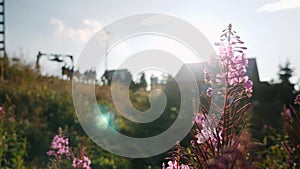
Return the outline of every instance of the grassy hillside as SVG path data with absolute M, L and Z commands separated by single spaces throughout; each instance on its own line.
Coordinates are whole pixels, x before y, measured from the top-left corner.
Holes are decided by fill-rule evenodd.
M 58 128 L 62 127 L 64 133 L 70 140 L 70 146 L 76 147 L 79 151 L 80 147 L 87 147 L 87 153 L 92 161 L 92 168 L 101 168 L 105 169 L 114 168 L 145 168 L 149 165 L 156 166 L 160 166 L 163 155 L 159 157 L 146 159 L 129 159 L 113 155 L 101 149 L 86 136 L 77 119 L 72 100 L 72 81 L 62 80 L 56 77 L 50 77 L 42 76 L 30 67 L 20 63 L 14 63 L 7 68 L 5 73 L 6 77 L 5 82 L 0 82 L 0 106 L 6 111 L 4 119 L 14 119 L 14 121 L 5 120 L 1 123 L 3 127 L 0 134 L 8 139 L 3 139 L 0 145 L 7 148 L 0 151 L 0 168 L 6 166 L 13 168 L 46 168 L 49 161 L 49 156 L 45 153 L 50 149 L 52 138 L 57 132 Z M 148 99 L 146 91 L 141 90 L 130 94 L 132 99 L 133 105 L 140 110 L 146 110 L 149 106 Z M 114 109 L 111 102 L 109 88 L 107 87 L 95 86 L 96 96 L 98 103 Z M 144 133 L 141 126 L 135 126 L 124 119 L 119 119 L 117 122 L 120 131 L 126 133 Z M 10 137 L 14 137 L 17 144 L 11 144 Z M 160 131 L 158 130 L 152 130 L 150 125 L 149 131 Z M 156 124 L 152 126 L 161 126 Z

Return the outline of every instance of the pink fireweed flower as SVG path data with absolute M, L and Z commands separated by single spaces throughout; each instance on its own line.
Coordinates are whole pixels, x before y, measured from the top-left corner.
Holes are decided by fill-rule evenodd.
M 0 119 L 1 121 L 2 117 L 4 117 L 6 112 L 4 110 L 1 106 L 0 108 Z
M 295 99 L 294 102 L 296 104 L 300 105 L 300 94 L 298 94 Z
M 204 125 L 205 120 L 205 116 L 201 113 L 197 113 L 195 117 L 195 121 L 197 124 L 198 125 L 203 127 Z
M 253 84 L 252 82 L 247 75 L 248 59 L 246 59 L 246 57 L 245 53 L 240 54 L 235 56 L 233 50 L 231 46 L 226 46 L 228 47 L 220 47 L 220 59 L 224 66 L 226 70 L 226 73 L 216 75 L 216 80 L 215 80 L 217 84 L 221 84 L 225 82 L 225 78 L 227 81 L 228 85 L 233 86 L 241 86 L 240 91 L 241 92 L 245 92 L 248 97 L 251 97 L 253 90 L 252 91 Z
M 168 167 L 165 169 L 177 169 L 178 167 L 177 168 L 177 164 L 178 166 L 177 161 L 169 161 L 168 163 Z
M 86 156 L 84 154 L 83 158 L 80 159 L 80 158 L 75 157 L 73 160 L 72 167 L 75 169 L 91 169 L 90 165 L 91 163 L 90 159 Z
M 5 112 L 3 108 L 1 106 L 0 108 L 0 112 L 1 114 L 5 114 Z
M 69 160 L 70 154 L 71 156 L 69 149 L 69 142 L 68 138 L 64 138 L 62 135 L 62 131 L 60 127 L 59 129 L 59 135 L 55 135 L 52 141 L 51 146 L 51 151 L 50 149 L 47 153 L 50 157 L 51 155 L 55 156 L 57 159 L 61 159 L 63 155 L 66 155 Z
M 178 165 L 177 161 L 169 161 L 168 163 L 168 167 L 166 168 L 164 168 L 165 166 L 163 163 L 163 169 L 193 169 L 193 167 L 190 167 L 187 165 L 182 164 L 178 166 Z
M 182 164 L 181 167 L 181 169 L 192 169 L 194 168 L 190 167 L 187 165 Z
M 8 120 L 10 123 L 14 123 L 15 122 L 15 118 L 11 116 L 11 117 L 8 118 Z
M 221 84 L 225 82 L 226 76 L 225 78 L 225 73 L 221 74 L 217 74 L 216 76 L 216 79 L 215 80 L 217 84 Z
M 281 111 L 281 115 L 288 117 L 288 118 L 292 116 L 291 114 L 291 110 L 288 108 L 286 108 L 282 113 Z
M 222 131 L 217 131 L 217 130 L 215 127 L 213 130 L 209 128 L 205 128 L 200 131 L 197 128 L 196 132 L 197 131 L 196 137 L 197 139 L 197 143 L 200 144 L 206 141 L 210 140 L 214 145 L 218 144 L 218 142 L 222 143 Z
M 253 82 L 251 80 L 247 80 L 243 85 L 245 92 L 248 97 L 251 97 L 252 95 L 253 89 L 252 88 L 253 86 Z
M 231 58 L 234 54 L 231 46 L 226 46 L 228 47 L 220 47 L 219 50 L 220 55 L 220 59 L 224 64 L 228 64 L 229 62 L 229 58 Z
M 213 92 L 212 88 L 210 87 L 209 87 L 206 92 L 206 94 L 208 97 L 212 97 L 211 96 Z

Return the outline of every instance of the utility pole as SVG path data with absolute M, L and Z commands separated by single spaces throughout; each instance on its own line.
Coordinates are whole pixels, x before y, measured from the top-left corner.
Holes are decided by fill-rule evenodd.
M 109 41 L 110 31 L 109 33 L 110 28 L 108 27 L 105 31 L 105 46 L 106 44 L 105 49 L 105 71 L 109 70 L 108 69 L 108 49 Z
M 6 55 L 5 42 L 5 0 L 0 0 L 0 54 L 1 68 L 0 81 L 4 81 L 4 79 L 5 73 L 4 75 L 5 67 L 6 67 L 8 63 L 8 59 Z

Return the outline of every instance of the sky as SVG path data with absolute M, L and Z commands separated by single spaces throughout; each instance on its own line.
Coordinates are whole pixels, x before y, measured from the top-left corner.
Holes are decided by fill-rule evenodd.
M 49 53 L 70 54 L 74 56 L 75 60 L 79 57 L 81 52 L 88 41 L 98 30 L 112 22 L 121 18 L 135 14 L 146 13 L 158 13 L 171 15 L 182 19 L 190 23 L 195 26 L 208 38 L 211 43 L 218 42 L 221 31 L 230 23 L 231 23 L 248 48 L 246 52 L 248 57 L 257 59 L 258 68 L 261 81 L 278 80 L 277 72 L 279 64 L 284 64 L 288 59 L 291 63 L 291 65 L 295 70 L 295 77 L 291 80 L 295 83 L 300 80 L 300 56 L 299 51 L 300 45 L 299 41 L 300 35 L 300 0 L 257 0 L 245 1 L 228 0 L 224 1 L 220 0 L 212 0 L 208 1 L 198 0 L 187 0 L 183 1 L 165 0 L 91 0 L 87 1 L 77 0 L 54 0 L 50 1 L 30 0 L 6 0 L 6 40 L 7 51 L 10 57 L 18 57 L 25 61 L 34 63 L 37 55 L 38 51 Z M 45 58 L 41 60 L 41 69 L 44 74 L 59 73 L 61 65 L 47 61 Z M 109 60 L 108 68 L 115 69 L 118 58 Z

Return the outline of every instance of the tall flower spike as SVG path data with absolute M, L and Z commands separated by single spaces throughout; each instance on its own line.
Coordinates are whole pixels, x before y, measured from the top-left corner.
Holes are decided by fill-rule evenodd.
M 251 103 L 246 100 L 245 96 L 251 97 L 253 84 L 247 75 L 247 71 L 248 61 L 244 52 L 246 47 L 237 46 L 243 43 L 233 30 L 230 24 L 222 33 L 221 38 L 220 49 L 219 57 L 212 56 L 204 70 L 204 82 L 208 82 L 212 85 L 206 91 L 207 97 L 203 97 L 205 102 L 200 102 L 200 110 L 195 116 L 195 127 L 191 132 L 192 138 L 190 147 L 181 151 L 173 151 L 171 160 L 165 165 L 163 165 L 163 169 L 179 169 L 204 168 L 241 168 L 240 166 L 248 163 L 249 157 L 245 155 L 248 147 L 243 145 L 244 139 L 240 134 L 245 127 L 244 123 L 246 122 L 244 116 Z M 223 96 L 220 101 L 220 106 L 215 102 L 215 98 L 221 98 L 218 96 Z M 222 72 L 214 70 L 224 70 Z M 213 113 L 209 114 L 211 109 Z M 221 119 L 218 117 L 222 115 Z
M 251 97 L 253 90 L 252 91 L 253 84 L 252 82 L 247 75 L 248 60 L 246 58 L 246 54 L 243 52 L 248 48 L 239 46 L 237 45 L 245 43 L 241 41 L 239 36 L 235 34 L 236 32 L 232 30 L 232 26 L 233 25 L 229 24 L 228 28 L 224 30 L 224 32 L 221 36 L 221 41 L 223 41 L 227 40 L 229 44 L 225 47 L 226 46 L 221 46 L 219 50 L 220 56 L 219 56 L 221 61 L 225 67 L 227 72 L 226 77 L 227 80 L 229 85 L 239 87 L 240 91 L 245 93 L 248 97 Z M 218 83 L 221 80 L 218 80 L 221 76 L 217 74 L 216 78 Z
M 67 137 L 63 137 L 62 130 L 60 126 L 59 128 L 59 134 L 54 136 L 54 137 L 51 144 L 51 150 L 50 150 L 46 153 L 50 156 L 54 155 L 57 159 L 61 159 L 64 155 L 69 159 L 70 155 L 71 155 L 69 149 L 69 141 Z

